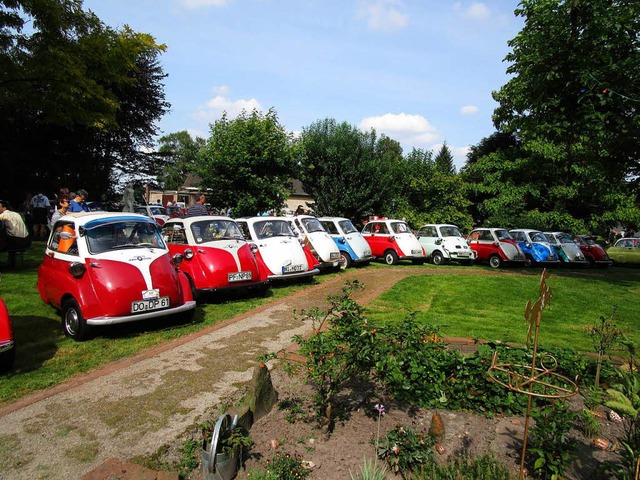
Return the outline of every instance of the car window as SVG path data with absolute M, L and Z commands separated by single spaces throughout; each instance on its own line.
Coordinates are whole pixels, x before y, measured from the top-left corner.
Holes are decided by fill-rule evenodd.
M 391 225 L 391 230 L 395 233 L 411 233 L 411 230 L 408 225 L 404 222 L 392 222 Z
M 67 222 L 57 222 L 54 227 L 54 231 L 50 238 L 48 246 L 51 250 L 71 255 L 78 255 L 78 251 L 76 233 L 73 223 Z
M 197 244 L 218 240 L 243 239 L 243 235 L 238 225 L 234 221 L 223 219 L 219 219 L 211 220 L 208 219 L 191 223 L 191 229 Z
M 289 224 L 286 220 L 268 220 L 264 221 L 258 221 L 254 223 L 254 230 L 258 239 L 263 239 L 278 236 L 295 236 Z
M 473 231 L 469 234 L 468 239 L 468 241 L 475 241 L 479 240 L 480 236 L 480 232 L 478 231 Z
M 560 243 L 566 244 L 570 244 L 575 243 L 573 238 L 571 235 L 564 233 L 563 233 L 559 235 L 559 239 Z
M 251 237 L 248 225 L 246 222 L 237 222 L 237 224 L 242 234 L 245 238 L 246 239 L 251 239 Z
M 136 219 L 102 219 L 87 223 L 84 229 L 86 234 L 89 251 L 94 254 L 102 253 L 111 250 L 116 250 L 126 248 L 137 248 L 141 247 L 162 248 L 166 248 L 165 244 L 158 228 L 154 222 L 140 221 Z
M 420 237 L 438 237 L 435 226 L 426 226 L 421 228 L 418 232 L 417 236 Z
M 329 233 L 335 235 L 339 234 L 339 233 L 335 224 L 333 221 L 321 221 L 321 223 L 325 230 Z
M 544 234 L 547 239 L 549 243 L 553 244 L 557 243 L 556 242 L 554 235 L 550 233 L 546 233 Z
M 338 222 L 341 228 L 345 234 L 355 233 L 358 231 L 351 221 L 347 219 L 343 220 L 341 220 Z
M 162 230 L 163 236 L 169 244 L 186 244 L 187 242 L 186 233 L 182 224 L 175 223 L 165 224 Z
M 495 229 L 495 234 L 498 239 L 498 240 L 502 240 L 513 239 L 507 230 L 501 229 L 497 229 L 496 231 Z
M 546 236 L 540 232 L 534 232 L 530 233 L 531 240 L 535 242 L 548 242 L 548 240 Z
M 482 230 L 478 232 L 479 236 L 478 239 L 482 241 L 488 241 L 493 242 L 494 240 L 492 233 L 488 230 Z
M 514 240 L 521 242 L 526 242 L 527 240 L 524 232 L 517 231 L 515 232 L 510 232 L 510 233 Z
M 321 232 L 325 231 L 321 224 L 317 218 L 303 218 L 301 221 L 308 233 Z
M 453 226 L 441 226 L 440 229 L 441 235 L 444 237 L 462 237 L 461 233 L 457 227 Z

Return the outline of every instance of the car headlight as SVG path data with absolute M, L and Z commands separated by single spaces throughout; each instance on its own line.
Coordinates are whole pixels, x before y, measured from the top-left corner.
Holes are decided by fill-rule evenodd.
M 184 257 L 186 260 L 190 260 L 194 257 L 194 253 L 192 249 L 191 248 L 187 248 L 184 252 Z

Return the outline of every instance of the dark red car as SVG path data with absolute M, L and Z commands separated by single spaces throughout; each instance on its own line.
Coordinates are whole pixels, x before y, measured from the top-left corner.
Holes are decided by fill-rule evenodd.
M 13 366 L 15 355 L 15 344 L 12 327 L 6 306 L 3 300 L 0 298 L 0 372 L 8 372 Z
M 575 235 L 574 240 L 579 246 L 582 252 L 590 266 L 609 267 L 613 262 L 609 257 L 607 253 L 602 246 L 597 243 L 597 238 L 592 235 Z

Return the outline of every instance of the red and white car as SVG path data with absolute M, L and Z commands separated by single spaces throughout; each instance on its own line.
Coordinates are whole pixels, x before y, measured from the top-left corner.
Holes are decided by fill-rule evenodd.
M 415 264 L 423 264 L 426 260 L 426 254 L 423 248 L 409 226 L 404 221 L 391 219 L 372 220 L 366 224 L 362 231 L 362 235 L 370 246 L 373 256 L 377 258 L 383 258 L 386 264 L 391 265 L 395 265 L 401 260 L 410 260 Z
M 245 239 L 236 222 L 231 218 L 220 216 L 195 216 L 181 219 L 177 218 L 167 221 L 162 229 L 162 233 L 172 255 L 180 254 L 185 258 L 178 268 L 188 276 L 194 292 L 211 292 L 235 290 L 257 290 L 263 292 L 269 287 L 268 272 L 262 260 L 257 258 L 251 247 Z
M 62 311 L 62 324 L 65 335 L 80 341 L 87 337 L 92 326 L 108 325 L 129 322 L 181 313 L 189 317 L 196 306 L 188 279 L 176 266 L 183 260 L 181 255 L 171 256 L 156 224 L 151 218 L 133 213 L 90 212 L 63 216 L 54 224 L 47 243 L 43 261 L 38 270 L 37 287 L 42 300 Z
M 524 265 L 526 261 L 525 254 L 517 243 L 505 228 L 476 228 L 468 236 L 467 241 L 470 247 L 476 254 L 476 260 L 486 262 L 493 268 L 497 268 L 504 264 L 515 264 Z
M 15 343 L 11 321 L 4 301 L 0 298 L 0 373 L 9 371 L 13 367 L 15 356 Z
M 260 216 L 255 217 L 235 219 L 246 239 L 257 247 L 257 255 L 264 263 L 269 270 L 268 279 L 273 280 L 283 280 L 301 278 L 308 278 L 319 273 L 318 267 L 319 263 L 308 248 L 302 244 L 302 239 L 297 238 L 293 231 L 287 218 L 281 217 Z

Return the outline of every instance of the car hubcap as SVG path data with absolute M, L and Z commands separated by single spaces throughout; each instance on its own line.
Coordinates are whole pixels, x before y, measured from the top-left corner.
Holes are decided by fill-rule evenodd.
M 74 335 L 77 333 L 79 322 L 78 313 L 73 309 L 69 309 L 65 316 L 65 327 L 67 331 L 70 335 Z

